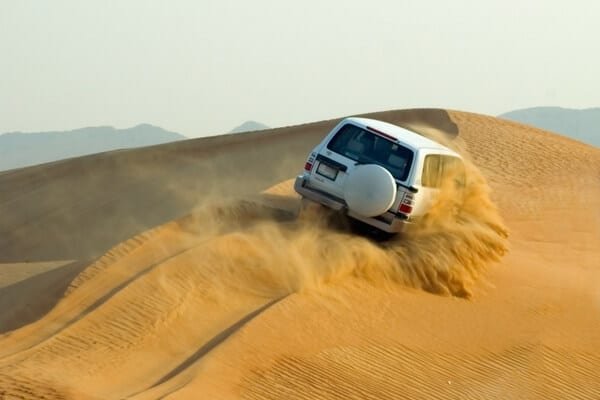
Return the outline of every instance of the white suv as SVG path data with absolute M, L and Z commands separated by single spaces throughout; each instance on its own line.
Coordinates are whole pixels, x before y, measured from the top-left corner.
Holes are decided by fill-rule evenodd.
M 381 121 L 363 118 L 346 118 L 339 123 L 309 155 L 302 174 L 296 178 L 295 189 L 301 196 L 330 208 L 343 211 L 350 217 L 388 233 L 399 233 L 414 219 L 425 215 L 431 206 L 448 171 L 464 168 L 460 155 L 444 146 L 409 130 Z

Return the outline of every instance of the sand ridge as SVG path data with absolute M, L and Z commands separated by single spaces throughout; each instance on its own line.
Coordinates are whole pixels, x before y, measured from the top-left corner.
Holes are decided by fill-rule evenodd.
M 261 195 L 215 202 L 214 191 L 192 204 L 175 199 L 164 205 L 168 212 L 185 216 L 134 236 L 91 263 L 72 281 L 55 307 L 39 320 L 0 337 L 0 395 L 30 398 L 254 398 L 542 398 L 591 397 L 600 392 L 598 375 L 600 334 L 597 329 L 600 298 L 597 293 L 600 226 L 598 216 L 600 189 L 592 184 L 600 174 L 600 154 L 596 149 L 524 126 L 474 114 L 431 110 L 379 113 L 375 117 L 424 129 L 424 135 L 444 131 L 449 140 L 467 151 L 484 176 L 472 173 L 472 203 L 463 204 L 460 227 L 440 217 L 414 236 L 382 247 L 367 240 L 317 223 L 328 218 L 296 222 L 292 216 L 297 203 L 287 180 Z M 298 137 L 323 135 L 317 130 L 334 122 L 290 128 L 262 139 L 266 145 L 298 143 L 276 172 L 245 186 L 251 194 L 291 177 L 306 155 Z M 207 142 L 219 147 L 217 165 L 236 158 L 236 139 L 226 138 L 222 144 L 215 137 Z M 137 222 L 115 226 L 125 234 L 145 226 Z M 11 258 L 31 244 L 15 244 L 16 236 L 12 236 Z M 556 229 L 556 218 L 566 212 L 571 218 Z M 85 212 L 88 220 L 104 215 L 102 210 Z M 172 194 L 190 177 L 171 183 Z M 471 295 L 470 301 L 438 294 Z M 506 253 L 505 222 L 508 226 L 510 253 Z M 190 166 L 180 174 L 193 173 L 193 160 L 185 159 Z M 56 256 L 42 246 L 39 256 Z M 186 144 L 177 144 L 175 152 L 185 153 Z M 209 182 L 217 169 L 204 170 Z M 139 163 L 135 152 L 124 155 Z M 7 224 L 21 223 L 16 215 Z M 489 269 L 491 260 L 501 264 Z M 135 198 L 141 193 L 124 191 Z M 158 160 L 174 159 L 160 154 Z M 182 190 L 186 202 L 190 192 Z

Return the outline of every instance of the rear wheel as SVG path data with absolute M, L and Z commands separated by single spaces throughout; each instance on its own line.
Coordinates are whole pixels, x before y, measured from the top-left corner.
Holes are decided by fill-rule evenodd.
M 297 218 L 300 220 L 313 220 L 317 218 L 320 213 L 322 213 L 323 206 L 304 197 L 300 198 L 300 202 L 297 214 Z
M 374 241 L 379 242 L 384 242 L 396 237 L 397 234 L 386 232 L 379 229 L 368 224 L 350 217 L 347 217 L 349 227 L 351 232 L 359 235 L 364 236 Z
M 308 223 L 313 226 L 341 232 L 347 232 L 351 231 L 349 219 L 345 213 L 346 212 L 333 210 L 321 204 L 305 198 L 302 198 L 298 209 L 297 220 L 302 223 Z

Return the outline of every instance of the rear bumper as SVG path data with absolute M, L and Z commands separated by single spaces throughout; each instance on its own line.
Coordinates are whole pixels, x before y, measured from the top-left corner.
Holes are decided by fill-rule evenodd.
M 343 210 L 347 208 L 345 201 L 313 188 L 308 187 L 307 183 L 308 181 L 304 175 L 299 175 L 296 179 L 294 186 L 295 191 L 304 197 L 338 211 Z
M 408 220 L 403 220 L 399 218 L 395 215 L 389 212 L 377 217 L 372 218 L 368 217 L 364 217 L 354 213 L 350 210 L 346 213 L 350 217 L 363 222 L 376 228 L 382 231 L 389 233 L 400 233 L 404 231 L 410 223 Z
M 342 199 L 333 196 L 308 186 L 308 181 L 307 177 L 303 175 L 298 175 L 295 181 L 294 187 L 295 191 L 305 198 L 321 204 L 336 211 L 344 211 L 349 217 L 363 222 L 385 232 L 392 233 L 399 233 L 405 230 L 410 223 L 407 219 L 402 219 L 395 214 L 387 212 L 380 216 L 374 217 L 365 217 L 357 214 L 348 209 L 346 202 Z

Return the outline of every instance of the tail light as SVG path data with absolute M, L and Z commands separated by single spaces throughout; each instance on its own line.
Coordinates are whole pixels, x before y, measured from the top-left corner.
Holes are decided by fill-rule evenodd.
M 314 162 L 316 157 L 316 153 L 314 152 L 312 152 L 309 156 L 305 164 L 304 169 L 305 171 L 309 172 L 312 170 Z
M 403 196 L 402 200 L 399 206 L 398 211 L 402 213 L 407 215 L 411 213 L 413 209 L 414 197 L 412 193 L 405 192 Z
M 402 203 L 400 206 L 398 211 L 399 211 L 405 214 L 410 214 L 412 211 L 412 206 Z

